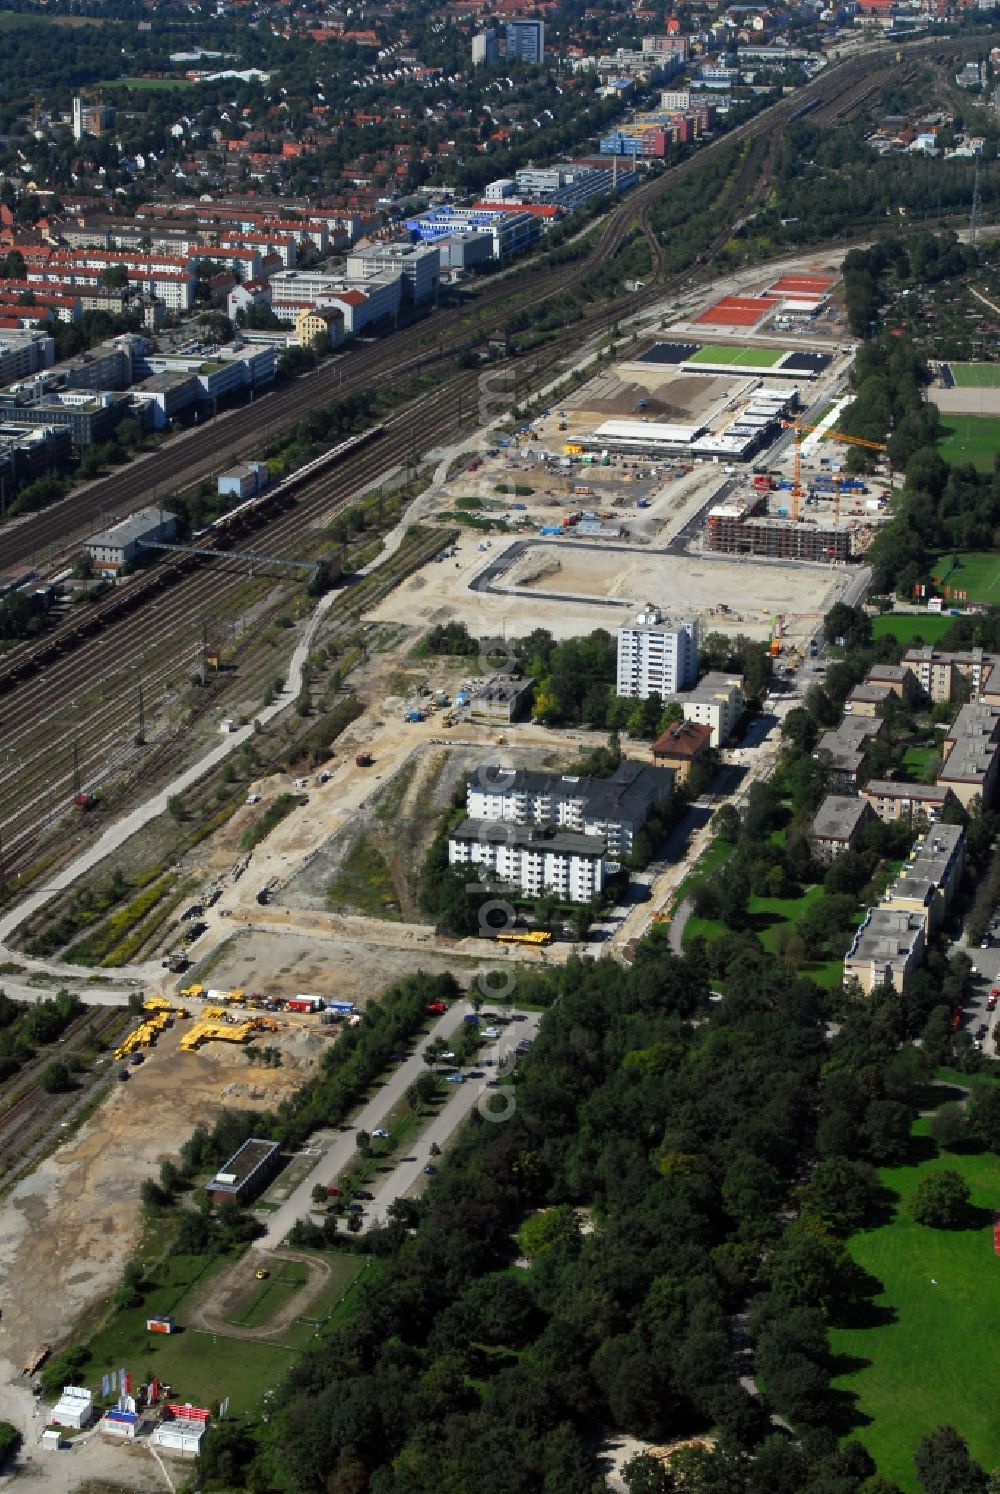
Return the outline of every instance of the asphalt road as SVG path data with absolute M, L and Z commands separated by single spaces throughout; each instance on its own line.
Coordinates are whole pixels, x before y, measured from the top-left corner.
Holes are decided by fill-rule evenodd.
M 439 1038 L 448 1041 L 461 1029 L 468 1006 L 461 1000 L 433 1023 L 420 1038 L 413 1054 L 392 1071 L 375 1095 L 342 1130 L 334 1144 L 324 1152 L 277 1211 L 265 1217 L 266 1234 L 253 1243 L 256 1250 L 269 1251 L 279 1247 L 296 1221 L 310 1214 L 312 1188 L 331 1184 L 354 1163 L 356 1155 L 356 1131 L 383 1128 L 393 1108 L 401 1101 L 408 1086 L 426 1069 L 422 1056 L 425 1046 Z M 366 1206 L 365 1220 L 384 1220 L 389 1204 L 412 1189 L 430 1160 L 429 1147 L 435 1141 L 441 1148 L 470 1112 L 480 1094 L 487 1093 L 485 1079 L 454 1086 L 455 1093 L 412 1146 L 413 1161 L 400 1165 L 381 1187 L 374 1202 Z M 523 1037 L 533 1036 L 538 1027 L 538 1014 L 529 1014 L 523 1021 L 511 1023 L 503 1047 L 512 1047 Z M 495 1042 L 492 1047 L 484 1046 L 481 1054 L 496 1061 L 500 1056 Z M 485 1026 L 490 1012 L 486 1009 L 480 1014 Z M 483 1069 L 486 1074 L 495 1073 L 495 1068 Z
M 423 1180 L 424 1169 L 434 1161 L 430 1149 L 434 1143 L 443 1150 L 454 1133 L 469 1116 L 481 1097 L 491 1096 L 498 1092 L 486 1088 L 488 1078 L 496 1077 L 502 1059 L 513 1056 L 517 1041 L 535 1037 L 542 1014 L 528 1013 L 523 1021 L 511 1023 L 501 1040 L 488 1040 L 473 1068 L 484 1073 L 484 1079 L 467 1079 L 464 1084 L 448 1086 L 456 1091 L 427 1126 L 376 1193 L 374 1200 L 365 1204 L 365 1223 L 385 1223 L 390 1205 L 399 1198 L 410 1195 Z M 496 1123 L 501 1124 L 514 1113 L 510 1107 L 513 1096 L 512 1088 L 504 1086 L 499 1092 L 504 1099 L 494 1102 Z
M 994 1027 L 1000 1020 L 1000 1013 L 989 1011 L 986 1005 L 991 986 L 1000 984 L 1000 941 L 993 939 L 988 949 L 966 946 L 966 951 L 976 972 L 972 979 L 970 999 L 965 1006 L 962 1027 L 976 1040 L 981 1027 L 985 1026 L 987 1031 L 983 1039 L 983 1053 L 993 1057 L 998 1056 L 998 1048 L 994 1034 Z

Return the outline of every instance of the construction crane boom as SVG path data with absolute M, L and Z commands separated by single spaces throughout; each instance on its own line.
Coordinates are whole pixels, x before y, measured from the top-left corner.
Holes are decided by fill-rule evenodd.
M 799 504 L 804 493 L 801 484 L 801 446 L 803 433 L 816 431 L 821 429 L 820 425 L 803 422 L 797 419 L 792 421 L 783 421 L 781 425 L 794 432 L 793 485 L 792 491 L 793 519 L 798 520 Z M 842 443 L 883 451 L 887 449 L 885 443 L 853 436 L 833 428 L 822 429 L 823 437 Z M 835 498 L 834 522 L 839 522 L 840 512 L 840 487 L 838 483 Z

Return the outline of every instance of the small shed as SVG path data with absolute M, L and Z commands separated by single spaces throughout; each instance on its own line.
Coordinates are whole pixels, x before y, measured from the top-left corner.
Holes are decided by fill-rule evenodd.
M 56 1429 L 50 1428 L 43 1431 L 40 1440 L 40 1445 L 43 1450 L 50 1451 L 58 1451 L 62 1445 L 62 1438 L 60 1432 Z

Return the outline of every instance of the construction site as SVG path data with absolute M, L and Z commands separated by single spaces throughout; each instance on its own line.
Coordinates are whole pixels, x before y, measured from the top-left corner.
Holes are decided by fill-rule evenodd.
M 784 423 L 792 434 L 791 477 L 780 470 L 758 471 L 739 490 L 708 508 L 703 546 L 711 553 L 819 563 L 844 563 L 863 555 L 888 509 L 884 482 L 841 471 L 838 460 L 829 456 L 817 457 L 818 470 L 807 470 L 803 455 L 808 432 L 811 440 L 810 458 L 828 442 L 884 454 L 885 445 L 844 434 L 832 425 L 833 412 L 817 425 L 798 419 Z

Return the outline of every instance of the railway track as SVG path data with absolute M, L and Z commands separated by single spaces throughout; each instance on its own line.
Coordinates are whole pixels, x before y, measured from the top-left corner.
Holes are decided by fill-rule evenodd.
M 88 790 L 122 776 L 133 786 L 143 770 L 127 737 L 137 718 L 134 694 L 114 682 L 120 677 L 107 669 L 109 655 L 120 668 L 141 659 L 149 699 L 186 669 L 199 652 L 201 624 L 245 579 L 203 565 L 170 561 L 135 584 L 133 615 L 108 620 L 96 608 L 74 634 L 73 626 L 11 656 L 7 666 L 39 670 L 32 678 L 22 678 L 0 706 L 0 823 L 9 871 L 29 862 L 41 831 L 65 814 L 74 780 L 74 750 L 81 780 Z M 297 495 L 293 508 L 272 518 L 257 535 L 254 546 L 276 555 L 293 554 L 303 538 L 339 512 L 360 489 L 419 450 L 435 445 L 456 429 L 461 405 L 476 388 L 478 375 L 460 372 L 387 424 L 386 436 L 345 467 L 323 474 Z M 630 314 L 662 296 L 663 252 L 648 218 L 654 200 L 665 188 L 698 169 L 704 152 L 639 188 L 607 220 L 597 245 L 575 265 L 526 274 L 526 294 L 534 301 L 573 288 L 619 248 L 627 234 L 638 228 L 651 244 L 655 281 L 627 301 Z M 731 235 L 733 217 L 745 217 L 765 194 L 781 142 L 781 130 L 773 127 L 801 102 L 799 94 L 727 135 L 709 150 L 728 148 L 742 140 L 748 146 L 724 201 L 730 204 L 727 224 L 708 251 L 710 257 Z M 873 86 L 866 67 L 831 104 L 819 93 L 814 118 L 832 109 L 838 118 L 887 82 L 887 68 Z M 415 341 L 428 335 L 426 323 L 400 333 L 410 351 L 406 367 L 468 343 L 468 327 L 457 330 L 431 353 L 414 351 Z M 287 404 L 294 395 L 297 413 L 327 398 L 326 386 L 337 369 L 327 368 L 322 393 L 315 395 L 316 378 L 272 397 Z M 623 307 L 617 304 L 592 313 L 572 328 L 575 343 L 618 321 Z M 399 374 L 399 337 L 390 347 L 360 349 L 353 368 L 375 370 L 391 351 Z M 549 347 L 534 356 L 538 377 L 549 371 L 565 355 L 562 347 Z M 494 286 L 477 308 L 481 318 L 500 294 L 511 304 L 511 290 Z M 103 671 L 113 698 L 86 702 Z M 84 711 L 83 724 L 59 726 L 68 704 Z M 126 485 L 147 474 L 148 462 L 119 478 Z M 177 732 L 163 747 L 168 757 L 181 750 Z M 254 427 L 259 437 L 260 404 L 254 407 Z
M 43 558 L 51 549 L 61 554 L 110 514 L 125 514 L 158 493 L 182 491 L 236 459 L 258 450 L 263 427 L 273 434 L 341 392 L 357 391 L 374 381 L 385 381 L 403 366 L 450 353 L 468 344 L 473 334 L 469 319 L 481 326 L 524 303 L 573 289 L 616 252 L 625 236 L 659 195 L 680 185 L 697 172 L 706 156 L 739 142 L 771 137 L 778 138 L 789 117 L 815 97 L 823 101 L 815 116 L 838 118 L 857 105 L 849 102 L 860 81 L 874 90 L 883 87 L 896 63 L 886 68 L 882 57 L 866 56 L 833 66 L 790 99 L 779 102 L 630 193 L 609 216 L 596 244 L 584 259 L 568 266 L 525 265 L 514 284 L 505 278 L 483 288 L 468 306 L 435 310 L 428 317 L 395 333 L 390 341 L 357 348 L 300 380 L 164 446 L 160 451 L 4 531 L 5 562 L 11 567 Z M 872 85 L 867 75 L 877 70 L 881 77 Z M 836 104 L 825 103 L 835 93 Z
M 74 1095 L 48 1093 L 39 1084 L 30 1083 L 28 1088 L 19 1093 L 0 1113 L 0 1186 L 29 1159 L 31 1151 L 44 1140 L 55 1118 L 75 1109 L 87 1100 L 90 1086 Z M 89 1009 L 73 1021 L 56 1044 L 51 1045 L 40 1053 L 34 1063 L 36 1070 L 52 1061 L 89 1027 L 93 1027 L 98 1038 L 103 1038 L 122 1022 L 123 1012 L 118 1008 L 99 1011 Z M 93 1083 L 98 1082 L 100 1076 L 94 1074 Z M 17 1085 L 14 1078 L 9 1087 Z

